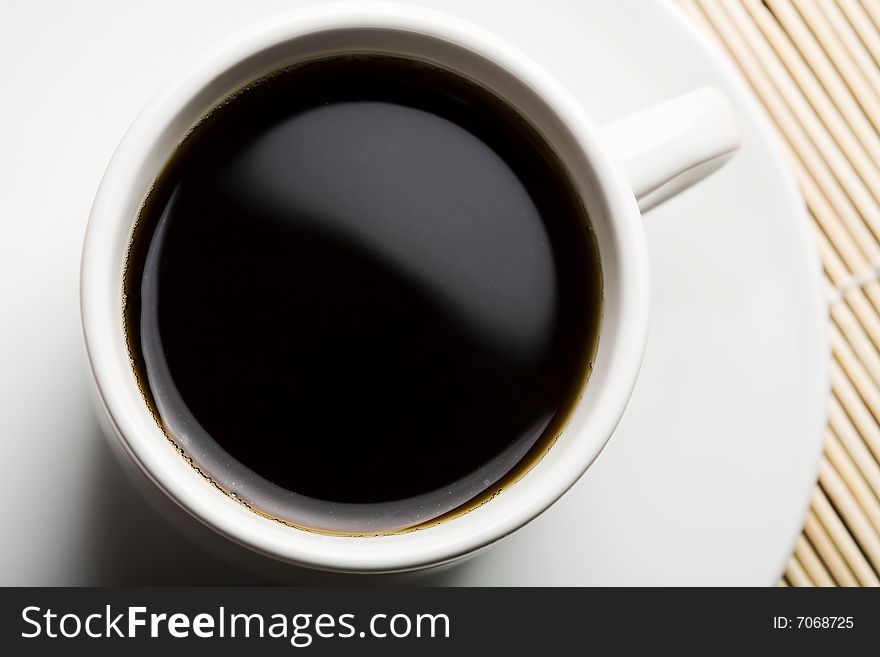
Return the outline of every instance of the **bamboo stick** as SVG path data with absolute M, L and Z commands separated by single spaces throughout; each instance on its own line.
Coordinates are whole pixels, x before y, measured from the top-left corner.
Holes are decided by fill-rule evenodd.
M 834 65 L 829 57 L 809 29 L 799 14 L 787 0 L 766 0 L 767 4 L 780 23 L 796 44 L 833 98 L 839 96 L 844 97 L 849 96 L 854 98 L 875 128 L 880 128 L 880 101 L 870 95 L 864 93 L 864 87 L 856 77 L 850 77 L 852 70 L 846 67 L 842 70 Z
M 820 522 L 813 511 L 809 509 L 805 519 L 804 532 L 839 586 L 854 587 L 860 585 L 825 528 Z
M 835 583 L 828 571 L 821 561 L 813 548 L 802 533 L 797 539 L 794 553 L 806 574 L 815 585 L 821 587 L 833 587 Z
M 873 264 L 880 263 L 880 248 L 874 236 L 865 224 L 850 197 L 840 185 L 817 148 L 809 138 L 797 119 L 784 102 L 775 86 L 769 80 L 747 45 L 723 11 L 722 6 L 716 2 L 702 2 L 700 5 L 762 101 L 792 150 L 808 170 L 817 187 L 828 200 L 832 208 L 867 259 Z M 864 211 L 880 234 L 880 209 L 865 203 Z M 814 185 L 805 185 L 805 192 Z
M 828 13 L 823 12 L 815 0 L 792 0 L 804 20 L 853 92 L 862 107 L 870 117 L 880 123 L 880 100 L 877 93 L 880 86 L 874 87 L 874 82 L 868 74 L 858 66 L 858 60 L 854 58 L 850 49 L 845 46 L 836 32 Z M 860 44 L 856 38 L 856 43 Z
M 854 499 L 875 531 L 880 533 L 880 502 L 846 450 L 833 432 L 828 431 L 826 435 L 825 452 L 829 462 L 839 474 L 841 478 L 852 494 Z
M 791 582 L 793 586 L 800 587 L 812 587 L 815 585 L 806 573 L 796 556 L 792 556 L 788 563 L 785 573 L 785 577 Z
M 835 141 L 826 127 L 820 120 L 785 68 L 779 61 L 742 5 L 741 0 L 722 0 L 722 5 L 748 47 L 766 73 L 766 78 L 751 80 L 754 86 L 767 83 L 772 84 L 823 158 L 849 198 L 870 227 L 875 236 L 880 235 L 880 208 L 874 199 L 880 196 L 880 177 L 875 166 L 865 156 L 857 169 Z M 854 149 L 850 155 L 864 155 L 863 149 Z
M 876 419 L 880 417 L 880 389 L 867 372 L 863 364 L 856 356 L 851 346 L 843 337 L 835 325 L 831 323 L 829 333 L 833 353 L 855 387 L 860 396 Z
M 832 359 L 830 369 L 832 388 L 835 395 L 858 431 L 864 442 L 876 459 L 880 459 L 880 427 L 872 415 L 837 361 Z
M 840 516 L 857 541 L 862 552 L 876 572 L 880 572 L 880 537 L 874 529 L 848 489 L 836 469 L 824 460 L 820 460 L 819 480 L 823 489 L 838 510 Z
M 838 3 L 849 22 L 856 31 L 877 65 L 880 65 L 880 33 L 857 0 L 838 0 Z
M 818 487 L 813 491 L 812 504 L 812 509 L 843 557 L 859 583 L 863 586 L 880 586 L 880 581 L 853 538 L 832 506 L 822 489 Z
M 849 417 L 836 396 L 832 395 L 828 406 L 829 424 L 830 428 L 851 457 L 874 494 L 880 500 L 880 465 L 868 449 L 862 437 L 858 434 Z
M 823 17 L 829 24 L 840 44 L 846 51 L 873 92 L 876 98 L 880 92 L 880 70 L 854 28 L 847 19 L 842 10 L 834 0 L 817 0 L 818 8 L 821 12 L 820 21 Z
M 862 5 L 868 14 L 876 29 L 880 29 L 880 6 L 873 0 L 863 0 Z
M 745 0 L 745 5 L 750 14 L 819 114 L 839 140 L 838 134 L 852 131 L 876 165 L 880 166 L 880 136 L 864 115 L 861 109 L 831 69 L 827 72 L 833 77 L 825 80 L 825 88 L 819 80 L 816 73 L 807 65 L 801 52 L 796 48 L 787 34 L 761 0 Z M 837 84 L 840 88 L 834 94 Z M 857 164 L 859 159 L 852 160 Z

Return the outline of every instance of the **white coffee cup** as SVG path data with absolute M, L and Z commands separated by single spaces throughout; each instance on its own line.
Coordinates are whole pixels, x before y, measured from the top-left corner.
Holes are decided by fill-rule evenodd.
M 343 572 L 396 572 L 436 566 L 470 555 L 511 533 L 548 508 L 588 469 L 617 426 L 632 392 L 641 363 L 648 326 L 649 286 L 647 254 L 641 213 L 686 188 L 718 168 L 739 146 L 734 110 L 720 91 L 706 87 L 628 116 L 602 128 L 596 125 L 572 96 L 545 71 L 513 47 L 484 30 L 447 15 L 401 4 L 322 4 L 279 16 L 244 31 L 186 68 L 161 90 L 134 121 L 110 162 L 93 205 L 83 252 L 81 288 L 82 319 L 89 357 L 99 399 L 114 444 L 126 454 L 125 460 L 152 481 L 151 492 L 168 496 L 194 518 L 240 544 L 284 562 Z M 200 476 L 161 431 L 143 398 L 131 365 L 123 327 L 122 296 L 124 259 L 136 218 L 150 187 L 182 139 L 204 114 L 234 91 L 272 71 L 311 58 L 347 52 L 380 52 L 431 61 L 468 76 L 507 100 L 533 123 L 563 162 L 587 207 L 602 261 L 604 302 L 598 350 L 585 391 L 557 441 L 531 470 L 486 503 L 466 513 L 412 531 L 376 536 L 327 535 L 291 527 L 253 512 Z

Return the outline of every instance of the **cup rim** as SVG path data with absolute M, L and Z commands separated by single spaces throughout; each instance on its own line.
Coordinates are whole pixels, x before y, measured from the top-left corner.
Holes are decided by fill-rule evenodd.
M 567 91 L 528 57 L 490 32 L 455 17 L 433 10 L 391 3 L 338 2 L 291 10 L 250 26 L 203 55 L 168 82 L 135 119 L 109 163 L 94 202 L 85 237 L 81 267 L 80 293 L 82 322 L 89 362 L 100 402 L 123 449 L 160 490 L 199 521 L 237 543 L 278 560 L 308 567 L 343 572 L 399 572 L 443 564 L 474 552 L 515 531 L 552 505 L 591 465 L 617 426 L 634 387 L 647 338 L 649 285 L 646 246 L 640 213 L 625 175 L 604 147 L 599 129 Z M 401 30 L 447 41 L 501 65 L 535 91 L 569 129 L 589 163 L 617 232 L 621 320 L 615 335 L 615 365 L 590 422 L 590 433 L 573 440 L 570 457 L 541 479 L 521 480 L 508 490 L 507 514 L 501 515 L 496 500 L 466 514 L 416 531 L 371 537 L 329 536 L 289 527 L 256 514 L 210 486 L 171 446 L 149 413 L 139 391 L 122 335 L 113 336 L 122 314 L 122 279 L 115 280 L 116 298 L 107 292 L 124 255 L 116 246 L 123 225 L 128 235 L 136 217 L 119 218 L 133 179 L 162 126 L 166 126 L 185 101 L 226 70 L 251 54 L 318 31 L 341 28 L 371 28 Z

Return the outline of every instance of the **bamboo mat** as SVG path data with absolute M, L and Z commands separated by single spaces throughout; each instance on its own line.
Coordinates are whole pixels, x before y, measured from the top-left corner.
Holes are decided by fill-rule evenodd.
M 832 388 L 824 452 L 810 508 L 780 586 L 880 586 L 880 350 L 880 98 L 880 0 L 675 0 L 685 13 L 730 56 L 763 106 L 777 133 L 804 195 L 823 262 L 830 307 L 831 369 Z

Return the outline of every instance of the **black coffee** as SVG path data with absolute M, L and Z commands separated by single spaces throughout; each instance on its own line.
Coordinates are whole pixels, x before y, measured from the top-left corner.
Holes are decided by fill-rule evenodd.
M 388 532 L 414 526 L 484 499 L 520 475 L 551 445 L 581 392 L 596 344 L 601 311 L 601 268 L 585 211 L 559 162 L 532 127 L 499 98 L 454 74 L 426 64 L 380 56 L 351 56 L 317 61 L 264 78 L 214 110 L 192 131 L 157 180 L 137 223 L 125 281 L 127 330 L 135 369 L 148 401 L 167 435 L 206 477 L 259 512 L 299 526 L 337 532 Z

